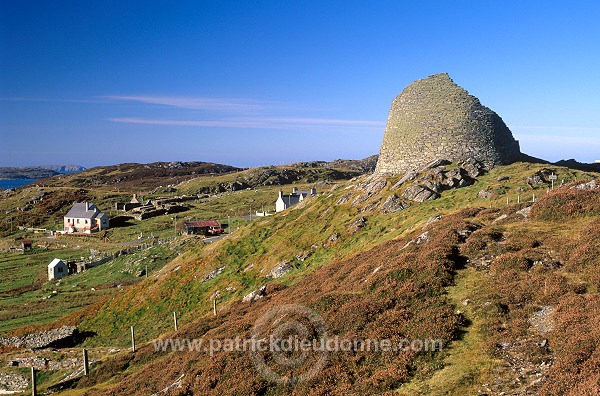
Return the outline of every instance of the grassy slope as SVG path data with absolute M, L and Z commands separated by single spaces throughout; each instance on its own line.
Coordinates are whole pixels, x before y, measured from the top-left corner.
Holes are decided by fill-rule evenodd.
M 113 344 L 126 345 L 127 341 L 122 335 L 131 323 L 139 324 L 141 340 L 149 340 L 168 330 L 169 313 L 175 309 L 182 314 L 182 323 L 191 323 L 210 311 L 210 296 L 217 290 L 221 290 L 220 309 L 237 309 L 236 301 L 249 291 L 265 283 L 264 273 L 281 260 L 291 260 L 299 253 L 315 250 L 305 262 L 294 261 L 294 270 L 277 282 L 292 287 L 322 268 L 375 246 L 387 240 L 394 239 L 418 229 L 431 215 L 454 212 L 459 208 L 474 205 L 499 208 L 506 206 L 506 197 L 513 204 L 519 194 L 523 202 L 534 193 L 538 196 L 545 194 L 545 185 L 535 191 L 523 183 L 524 179 L 541 166 L 526 164 L 515 164 L 508 167 L 498 168 L 480 179 L 475 186 L 445 192 L 440 200 L 415 206 L 393 215 L 385 215 L 376 210 L 361 211 L 376 199 L 388 197 L 392 179 L 381 193 L 357 207 L 349 204 L 335 205 L 336 201 L 349 189 L 339 188 L 316 199 L 303 209 L 289 211 L 274 217 L 261 220 L 203 251 L 190 251 L 179 257 L 158 274 L 115 297 L 100 309 L 98 314 L 91 313 L 79 319 L 82 328 L 101 329 L 93 344 Z M 477 314 L 474 308 L 466 307 L 465 314 L 472 322 L 462 340 L 453 344 L 445 360 L 446 368 L 431 375 L 431 370 L 423 370 L 423 378 L 414 377 L 412 382 L 399 389 L 418 390 L 442 394 L 450 389 L 459 391 L 470 390 L 490 376 L 490 368 L 496 364 L 484 347 L 489 340 L 489 324 L 485 315 Z M 481 274 L 469 269 L 459 271 L 455 286 L 448 290 L 449 306 L 455 305 L 466 296 L 481 295 Z M 556 234 L 557 224 L 552 222 L 540 224 L 526 225 L 528 231 L 532 227 L 543 235 Z M 198 281 L 211 270 L 224 264 L 226 268 L 224 273 L 212 281 L 202 283 Z M 571 180 L 584 177 L 580 172 L 554 168 L 560 178 Z M 365 229 L 356 233 L 352 232 L 350 224 L 357 216 L 364 216 L 367 220 Z M 497 194 L 489 199 L 477 199 L 477 191 L 485 188 L 493 189 Z M 508 182 L 497 182 L 496 177 L 504 174 L 512 176 Z M 336 232 L 341 237 L 334 243 L 329 243 L 327 238 Z M 255 265 L 250 271 L 241 271 L 251 263 Z M 145 365 L 141 364 L 136 368 L 127 370 L 134 372 Z M 563 227 L 565 234 L 574 230 Z

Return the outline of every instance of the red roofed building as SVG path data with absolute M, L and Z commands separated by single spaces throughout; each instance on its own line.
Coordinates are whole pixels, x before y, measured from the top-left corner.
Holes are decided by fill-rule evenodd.
M 198 221 L 194 220 L 185 222 L 186 232 L 187 234 L 206 235 L 217 235 L 223 232 L 222 226 L 218 221 L 214 220 L 204 220 Z

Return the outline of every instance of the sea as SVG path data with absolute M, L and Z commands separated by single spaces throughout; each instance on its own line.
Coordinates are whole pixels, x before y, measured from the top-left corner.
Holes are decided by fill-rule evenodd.
M 6 189 L 19 187 L 28 184 L 33 183 L 39 179 L 6 179 L 4 180 L 0 180 L 0 189 Z

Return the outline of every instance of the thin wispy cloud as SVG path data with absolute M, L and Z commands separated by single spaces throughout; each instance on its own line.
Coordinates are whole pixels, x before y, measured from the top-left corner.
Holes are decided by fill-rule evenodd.
M 9 102 L 29 102 L 52 103 L 77 103 L 92 104 L 101 103 L 101 101 L 97 99 L 93 99 L 85 98 L 87 99 L 69 98 L 54 98 L 46 97 L 48 98 L 40 97 L 0 97 L 0 101 Z
M 515 129 L 527 129 L 550 130 L 566 130 L 571 131 L 575 130 L 588 131 L 600 131 L 600 127 L 587 127 L 565 126 L 556 126 L 526 125 L 512 125 L 508 128 Z
M 170 96 L 136 95 L 107 95 L 99 98 L 111 101 L 130 102 L 172 107 L 183 109 L 228 112 L 259 112 L 277 106 L 273 103 L 249 100 L 202 97 Z
M 358 129 L 381 129 L 386 123 L 380 121 L 352 120 L 315 118 L 235 118 L 215 120 L 183 120 L 153 119 L 130 117 L 123 118 L 113 118 L 109 120 L 113 122 L 150 125 L 175 126 L 212 127 L 241 128 L 274 129 L 309 128 L 335 128 Z

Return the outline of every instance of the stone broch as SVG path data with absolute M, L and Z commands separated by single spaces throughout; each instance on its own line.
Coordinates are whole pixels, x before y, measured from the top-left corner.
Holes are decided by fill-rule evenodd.
M 482 105 L 478 99 L 453 82 L 448 74 L 442 73 L 412 83 L 399 94 L 392 103 L 375 172 L 379 174 L 399 174 L 414 170 L 418 170 L 435 160 L 445 159 L 455 162 L 475 159 L 489 169 L 495 166 L 516 162 L 520 156 L 519 144 L 501 118 L 492 110 Z

